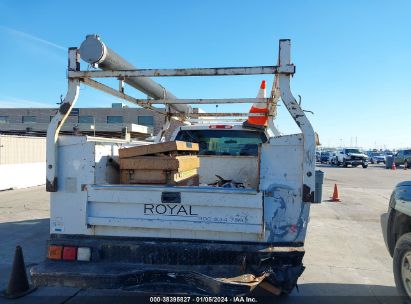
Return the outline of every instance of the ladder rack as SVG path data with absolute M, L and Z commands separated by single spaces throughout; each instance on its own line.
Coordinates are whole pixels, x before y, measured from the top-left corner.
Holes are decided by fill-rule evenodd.
M 272 66 L 237 67 L 206 68 L 166 69 L 137 69 L 106 46 L 97 35 L 88 35 L 80 48 L 74 47 L 68 49 L 68 91 L 57 113 L 50 122 L 47 132 L 47 172 L 46 189 L 50 192 L 58 191 L 57 174 L 57 150 L 58 138 L 61 127 L 69 115 L 79 95 L 81 83 L 85 84 L 106 93 L 165 116 L 165 122 L 155 140 L 160 140 L 169 127 L 171 118 L 188 121 L 197 120 L 203 117 L 210 120 L 214 117 L 220 117 L 222 121 L 230 120 L 239 121 L 241 117 L 265 115 L 264 114 L 236 113 L 195 113 L 189 105 L 194 104 L 216 104 L 267 103 L 270 122 L 276 113 L 277 101 L 281 98 L 290 114 L 302 132 L 304 140 L 304 150 L 310 162 L 303 165 L 307 168 L 311 168 L 312 153 L 315 149 L 315 135 L 311 125 L 302 109 L 291 93 L 290 86 L 290 78 L 295 72 L 295 66 L 291 63 L 290 56 L 291 42 L 287 38 L 279 41 L 278 65 Z M 270 96 L 269 98 L 239 98 L 217 99 L 179 99 L 149 77 L 216 76 L 252 75 L 271 74 L 275 75 Z M 125 93 L 124 82 L 154 98 L 140 99 Z M 99 66 L 103 70 L 84 71 L 80 69 L 80 50 L 82 50 L 81 58 L 94 66 Z M 95 80 L 100 78 L 116 78 L 119 82 L 118 90 Z M 164 105 L 165 109 L 154 107 L 160 104 Z M 313 179 L 309 175 L 306 179 Z M 214 118 L 213 122 L 219 121 Z
M 276 75 L 293 75 L 296 67 L 291 63 L 268 66 L 234 67 L 199 68 L 157 69 L 138 69 L 115 52 L 106 46 L 99 35 L 88 35 L 79 48 L 69 48 L 69 60 L 68 79 L 81 82 L 94 88 L 142 107 L 173 118 L 186 119 L 202 116 L 211 116 L 216 113 L 203 113 L 199 115 L 193 115 L 191 105 L 214 104 L 251 103 L 267 103 L 269 110 L 268 116 L 275 117 L 275 110 L 278 97 L 278 84 L 277 77 L 274 82 L 270 98 L 196 99 L 179 99 L 159 84 L 154 81 L 149 77 L 225 76 L 269 74 Z M 124 82 L 148 95 L 146 99 L 139 99 L 125 93 Z M 99 78 L 116 78 L 119 82 L 118 89 L 112 88 L 96 80 Z M 284 53 L 289 52 L 290 40 L 280 40 L 279 53 Z M 80 58 L 99 70 L 85 71 L 80 69 Z M 221 117 L 248 117 L 247 113 L 226 113 L 217 115 Z M 166 110 L 154 106 L 162 104 L 166 106 Z M 280 55 L 276 62 L 280 63 Z
M 167 112 L 153 106 L 154 105 L 163 105 L 184 104 L 188 105 L 199 104 L 216 104 L 255 103 L 265 103 L 275 105 L 276 101 L 273 97 L 269 98 L 238 98 L 216 99 L 206 99 L 202 98 L 196 99 L 138 99 L 124 93 L 124 87 L 123 83 L 125 79 L 135 77 L 166 77 L 197 76 L 222 76 L 245 75 L 270 74 L 276 75 L 278 74 L 293 75 L 295 72 L 295 66 L 291 64 L 284 67 L 278 66 L 237 67 L 209 68 L 165 69 L 145 69 L 123 70 L 89 71 L 69 70 L 68 75 L 69 79 L 76 79 L 83 83 L 96 89 L 104 92 L 160 114 L 167 115 Z M 173 117 L 186 118 L 202 116 L 240 117 L 247 117 L 250 113 L 194 113 L 190 112 L 186 113 L 176 111 L 170 114 Z M 119 79 L 119 90 L 114 89 L 91 78 L 115 78 Z M 263 115 L 253 115 L 257 117 Z M 271 117 L 274 114 L 272 110 Z

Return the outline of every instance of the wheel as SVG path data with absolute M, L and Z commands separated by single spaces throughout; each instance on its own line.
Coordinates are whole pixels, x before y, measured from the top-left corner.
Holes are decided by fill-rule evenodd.
M 406 233 L 400 237 L 396 244 L 394 251 L 393 262 L 393 268 L 395 283 L 398 291 L 401 296 L 407 296 L 411 298 L 411 233 Z
M 367 168 L 369 166 L 365 164 L 362 164 L 363 169 L 364 168 Z
M 342 163 L 343 167 L 347 168 L 348 166 L 348 165 L 345 161 L 344 159 Z

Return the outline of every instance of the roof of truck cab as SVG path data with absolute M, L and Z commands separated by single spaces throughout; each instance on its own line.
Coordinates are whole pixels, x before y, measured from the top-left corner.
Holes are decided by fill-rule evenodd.
M 216 131 L 242 131 L 255 132 L 264 133 L 267 139 L 271 138 L 272 136 L 266 128 L 262 129 L 258 129 L 246 128 L 243 127 L 242 123 L 234 124 L 236 123 L 224 123 L 218 124 L 212 123 L 214 124 L 206 124 L 184 125 L 176 128 L 171 138 L 176 138 L 176 136 L 180 130 L 208 130 L 210 129 Z M 230 126 L 230 128 L 217 128 L 217 126 Z
M 231 124 L 227 124 L 221 123 L 223 124 L 203 124 L 189 125 L 181 126 L 180 129 L 183 130 L 196 130 L 209 129 L 211 128 L 215 130 L 238 130 L 257 131 L 264 132 L 264 130 L 252 129 L 243 127 L 242 124 L 235 124 L 229 123 Z M 217 126 L 229 126 L 229 128 L 217 128 Z

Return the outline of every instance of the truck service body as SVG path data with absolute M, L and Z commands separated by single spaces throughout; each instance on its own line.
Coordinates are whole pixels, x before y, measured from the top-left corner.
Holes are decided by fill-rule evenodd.
M 278 66 L 260 67 L 164 70 L 138 70 L 133 67 L 99 66 L 104 71 L 80 71 L 79 49 L 69 48 L 68 92 L 57 114 L 50 123 L 47 140 L 47 190 L 51 193 L 50 238 L 47 245 L 49 254 L 44 262 L 31 268 L 32 281 L 38 286 L 53 285 L 100 288 L 120 288 L 136 291 L 223 295 L 244 295 L 261 288 L 273 294 L 290 293 L 304 269 L 302 262 L 310 205 L 314 202 L 315 176 L 315 134 L 306 116 L 290 92 L 290 79 L 295 70 L 290 61 L 290 40 L 280 40 Z M 119 184 L 119 173 L 113 165 L 118 159 L 118 149 L 151 143 L 82 136 L 59 136 L 59 129 L 70 112 L 78 96 L 81 82 L 144 107 L 156 109 L 154 103 L 165 104 L 165 123 L 156 140 L 162 140 L 172 118 L 197 117 L 187 103 L 227 103 L 266 102 L 269 108 L 269 120 L 274 118 L 276 101 L 281 97 L 287 109 L 301 130 L 300 134 L 280 135 L 273 126 L 259 129 L 234 123 L 222 123 L 218 116 L 213 123 L 178 126 L 171 139 L 200 142 L 199 186 L 131 185 Z M 261 74 L 275 74 L 271 97 L 266 99 L 188 100 L 158 96 L 145 100 L 136 99 L 124 93 L 122 82 L 135 86 L 135 80 L 148 79 L 148 76 L 199 76 Z M 241 183 L 244 187 L 213 187 L 208 185 L 216 180 L 216 175 Z M 120 77 L 120 87 L 118 91 L 91 79 L 101 77 Z M 215 141 L 222 140 L 222 150 L 209 149 L 201 144 L 210 137 Z M 106 47 L 107 56 L 115 54 L 116 64 L 123 59 Z M 238 113 L 219 113 L 221 117 L 239 117 Z M 204 113 L 205 118 L 216 113 Z M 73 250 L 78 254 L 70 255 Z

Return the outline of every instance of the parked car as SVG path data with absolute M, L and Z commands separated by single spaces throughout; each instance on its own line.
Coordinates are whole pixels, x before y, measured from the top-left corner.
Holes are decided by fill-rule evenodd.
M 381 152 L 372 151 L 368 151 L 367 154 L 369 158 L 370 163 L 373 164 L 385 163 L 385 155 Z
M 401 165 L 405 165 L 403 166 L 409 168 L 411 167 L 411 149 L 406 149 L 402 150 L 398 150 L 394 157 L 395 157 L 395 163 L 397 167 Z
M 349 165 L 356 167 L 361 164 L 363 168 L 367 168 L 368 166 L 368 157 L 358 149 L 356 148 L 343 148 L 343 149 L 336 153 L 336 158 L 334 161 L 337 166 L 341 165 L 345 167 Z
M 411 297 L 411 211 L 411 181 L 405 181 L 398 184 L 394 189 L 389 202 L 388 212 L 381 216 L 381 225 L 385 243 L 390 254 L 393 258 L 393 269 L 396 287 L 400 295 Z
M 316 151 L 316 162 L 320 162 L 321 158 L 321 152 L 320 151 Z
M 331 152 L 330 153 L 330 164 L 333 165 L 337 165 L 337 155 L 336 157 L 337 152 L 333 151 Z
M 321 152 L 320 158 L 320 162 L 323 163 L 329 163 L 330 161 L 331 153 L 329 152 Z

